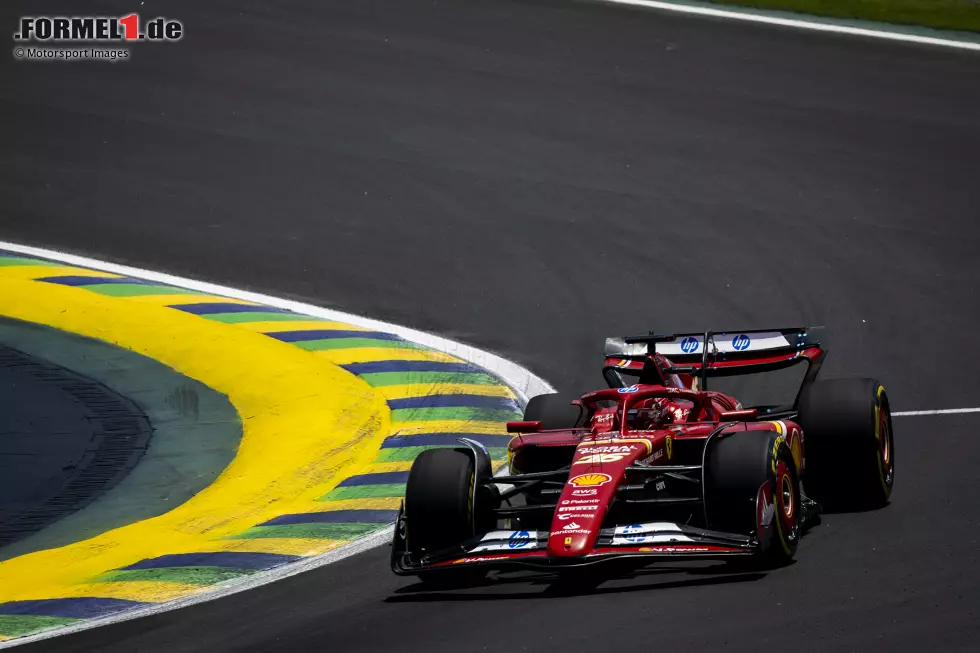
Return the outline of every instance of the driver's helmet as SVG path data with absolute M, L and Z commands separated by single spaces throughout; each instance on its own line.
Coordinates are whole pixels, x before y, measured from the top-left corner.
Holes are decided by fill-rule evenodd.
M 643 429 L 657 429 L 669 424 L 685 422 L 691 409 L 665 397 L 647 399 L 639 404 L 637 414 L 637 427 Z

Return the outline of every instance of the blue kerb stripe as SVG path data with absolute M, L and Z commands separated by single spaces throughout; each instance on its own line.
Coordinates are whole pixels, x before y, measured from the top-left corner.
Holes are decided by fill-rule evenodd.
M 289 514 L 280 516 L 259 525 L 262 526 L 270 526 L 311 523 L 389 523 L 394 521 L 398 512 L 394 510 L 366 510 L 343 510 L 323 512 Z
M 257 570 L 267 569 L 299 560 L 304 557 L 294 555 L 245 552 L 207 552 L 203 553 L 171 554 L 143 560 L 119 569 L 124 570 L 132 570 L 200 566 L 210 566 Z
M 68 286 L 107 285 L 114 284 L 161 285 L 165 285 L 143 279 L 128 277 L 121 277 L 117 278 L 75 275 L 67 275 L 63 276 L 53 276 L 36 279 L 39 281 Z
M 261 312 L 266 313 L 293 313 L 291 311 L 267 306 L 217 302 L 205 302 L 203 303 L 182 304 L 170 306 L 172 308 L 182 311 L 198 315 L 230 313 Z M 303 317 L 297 314 L 297 318 Z
M 348 330 L 334 330 L 320 329 L 318 330 L 304 330 L 275 332 L 266 334 L 272 337 L 285 342 L 298 342 L 327 339 L 346 338 L 362 338 L 385 341 L 399 341 L 403 339 L 393 334 L 381 332 Z
M 391 360 L 377 362 L 349 364 L 340 366 L 356 375 L 373 373 L 394 372 L 485 372 L 481 369 L 465 363 L 458 363 L 431 361 L 414 361 Z
M 382 444 L 382 448 L 389 448 L 423 446 L 463 446 L 458 442 L 458 438 L 463 437 L 479 442 L 488 447 L 505 447 L 513 436 L 508 434 L 497 435 L 489 434 L 454 433 L 429 433 L 424 434 L 401 436 L 392 436 L 385 439 Z
M 451 395 L 430 395 L 390 400 L 386 401 L 391 410 L 406 409 L 464 407 L 520 411 L 520 406 L 512 398 L 475 395 Z
M 143 602 L 112 598 L 90 597 L 77 597 L 75 598 L 66 598 L 14 601 L 0 604 L 0 615 L 22 615 L 45 616 L 84 619 L 108 615 L 153 604 Z
M 394 484 L 407 483 L 409 472 L 405 471 L 403 472 L 389 472 L 362 474 L 349 477 L 341 482 L 337 487 L 345 487 L 382 484 Z

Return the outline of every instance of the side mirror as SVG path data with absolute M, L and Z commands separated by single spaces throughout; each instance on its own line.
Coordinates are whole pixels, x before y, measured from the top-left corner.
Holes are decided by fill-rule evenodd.
M 734 421 L 745 422 L 754 421 L 757 419 L 758 411 L 754 408 L 748 409 L 722 412 L 720 416 L 721 421 Z
M 506 424 L 508 434 L 509 433 L 536 433 L 542 430 L 542 421 L 511 421 Z

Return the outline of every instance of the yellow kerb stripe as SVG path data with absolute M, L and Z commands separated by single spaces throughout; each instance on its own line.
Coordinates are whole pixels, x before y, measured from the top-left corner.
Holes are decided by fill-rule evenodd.
M 31 280 L 39 278 L 59 276 L 78 275 L 89 276 L 101 278 L 118 278 L 122 275 L 103 272 L 99 272 L 71 266 L 62 266 L 19 265 L 15 266 L 0 266 L 0 278 L 5 279 Z
M 131 296 L 125 297 L 126 300 L 137 302 L 144 304 L 163 307 L 174 305 L 179 305 L 201 303 L 222 303 L 242 305 L 255 305 L 254 303 L 241 300 L 224 298 L 219 296 L 209 295 L 185 294 L 164 294 L 160 295 L 153 295 Z
M 318 555 L 337 548 L 348 542 L 340 540 L 335 540 L 311 538 L 257 538 L 253 539 L 230 540 L 222 542 L 211 542 L 202 547 L 200 551 L 227 551 L 282 554 L 286 555 L 309 556 Z
M 401 497 L 385 497 L 381 498 L 373 498 L 351 499 L 321 502 L 318 506 L 318 511 L 329 511 L 359 509 L 394 510 L 398 509 L 401 501 Z
M 398 462 L 374 463 L 368 467 L 365 473 L 397 472 L 402 471 L 408 471 L 411 467 L 413 461 L 396 461 Z
M 8 316 L 115 343 L 156 360 L 227 395 L 241 418 L 243 434 L 236 457 L 211 485 L 165 514 L 108 531 L 90 539 L 0 562 L 0 602 L 88 595 L 132 583 L 88 584 L 102 573 L 160 555 L 206 551 L 219 540 L 230 550 L 319 553 L 336 545 L 321 541 L 224 540 L 282 514 L 307 512 L 323 505 L 318 500 L 345 476 L 362 473 L 371 464 L 384 437 L 390 433 L 389 411 L 381 395 L 353 375 L 301 349 L 248 330 L 189 314 L 71 287 L 0 277 L 0 305 Z M 150 583 L 141 599 L 163 600 L 184 594 L 179 584 L 159 589 L 164 583 Z
M 172 600 L 200 592 L 207 587 L 193 584 L 161 581 L 129 581 L 125 582 L 105 582 L 83 583 L 63 588 L 56 597 L 92 597 L 124 599 L 147 602 L 160 602 Z

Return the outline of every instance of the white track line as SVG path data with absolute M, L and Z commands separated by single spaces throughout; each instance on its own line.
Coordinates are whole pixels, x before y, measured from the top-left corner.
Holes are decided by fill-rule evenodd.
M 963 41 L 952 39 L 932 37 L 908 33 L 888 31 L 806 20 L 785 18 L 735 10 L 727 10 L 652 0 L 599 0 L 604 2 L 634 6 L 638 6 L 680 13 L 705 16 L 817 31 L 860 36 L 881 39 L 969 50 L 980 51 L 980 42 Z
M 955 414 L 976 413 L 980 413 L 980 408 L 961 408 L 957 409 L 949 409 L 931 410 L 913 411 L 893 412 L 892 417 L 921 416 Z
M 135 277 L 197 291 L 249 301 L 326 319 L 397 334 L 406 339 L 436 350 L 445 352 L 489 370 L 511 387 L 524 404 L 530 396 L 556 392 L 551 385 L 516 363 L 474 347 L 424 332 L 376 320 L 299 302 L 171 275 L 97 260 L 61 252 L 0 241 L 0 249 L 68 264 Z M 326 553 L 242 578 L 192 596 L 101 618 L 82 621 L 75 624 L 0 643 L 1 649 L 164 612 L 212 600 L 254 588 L 335 562 L 389 542 L 394 526 L 390 526 Z

